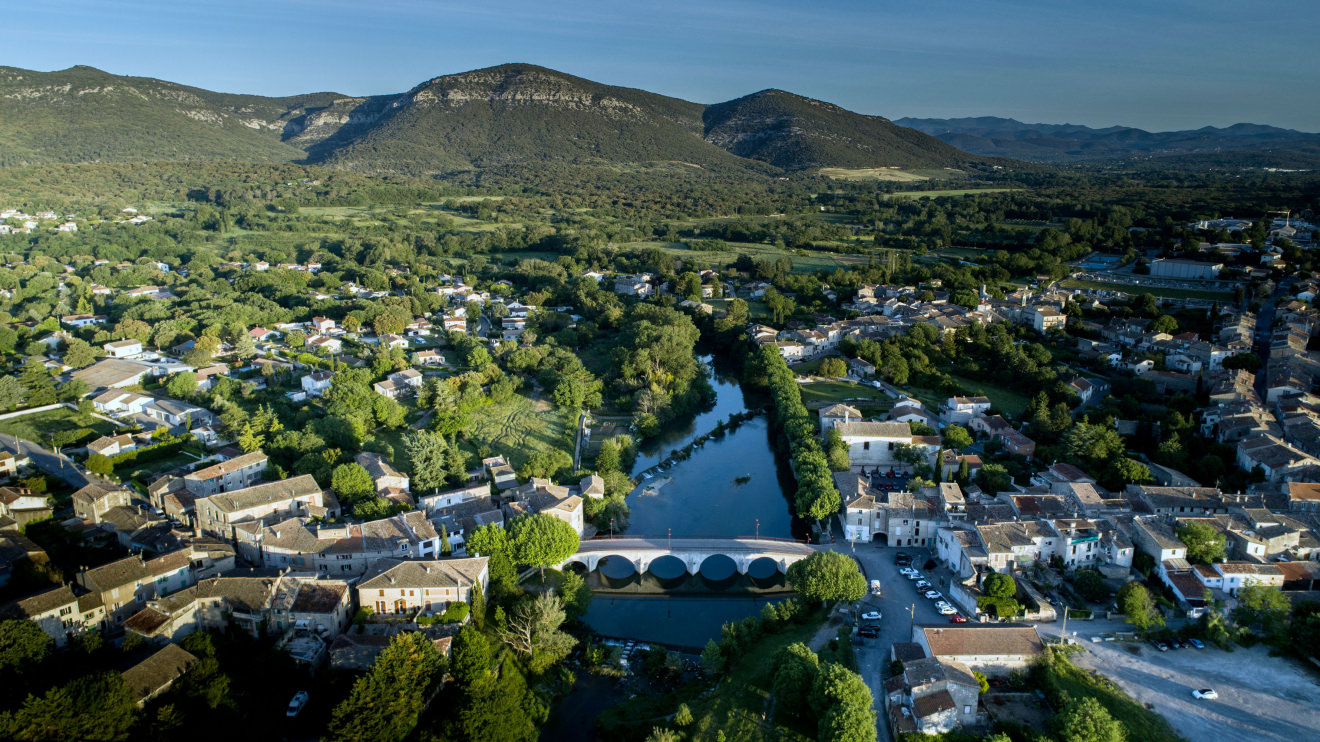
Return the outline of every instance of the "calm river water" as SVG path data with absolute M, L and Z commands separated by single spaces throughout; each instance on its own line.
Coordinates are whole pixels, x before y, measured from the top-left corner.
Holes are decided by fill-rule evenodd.
M 628 498 L 631 514 L 627 535 L 690 537 L 794 537 L 794 522 L 781 482 L 793 483 L 786 464 L 780 466 L 771 447 L 767 418 L 762 416 L 743 423 L 736 431 L 710 442 L 656 477 L 644 481 Z M 597 592 L 585 621 L 601 634 L 686 647 L 702 647 L 708 639 L 717 638 L 724 623 L 758 614 L 764 604 L 788 596 L 782 576 L 760 563 L 749 578 L 734 574 L 732 560 L 711 558 L 699 576 L 686 576 L 677 559 L 659 559 L 645 575 L 637 576 L 631 564 L 618 559 L 608 560 L 587 579 Z M 710 432 L 718 422 L 747 409 L 737 379 L 713 371 L 712 382 L 718 396 L 712 409 L 697 416 L 691 424 L 672 430 L 642 448 L 635 469 L 645 471 L 697 437 Z M 673 480 L 652 495 L 643 490 L 664 476 Z M 739 477 L 751 477 L 740 485 Z

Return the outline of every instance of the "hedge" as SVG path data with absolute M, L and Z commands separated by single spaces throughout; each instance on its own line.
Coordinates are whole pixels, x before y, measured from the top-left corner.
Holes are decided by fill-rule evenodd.
M 112 465 L 116 468 L 136 463 L 153 461 L 169 457 L 176 453 L 195 438 L 190 432 L 179 436 L 165 439 L 158 443 L 118 454 L 110 459 Z
M 814 424 L 801 398 L 801 393 L 793 374 L 774 345 L 762 345 L 758 351 L 760 364 L 764 368 L 775 407 L 775 420 L 789 440 L 792 467 L 799 486 L 795 496 L 795 509 L 798 516 L 819 521 L 827 519 L 840 510 L 841 498 L 833 479 L 833 474 L 818 438 L 818 426 Z

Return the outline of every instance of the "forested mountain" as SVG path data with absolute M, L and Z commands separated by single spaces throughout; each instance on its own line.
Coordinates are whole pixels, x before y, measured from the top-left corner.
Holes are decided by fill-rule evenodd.
M 496 167 L 556 163 L 684 163 L 712 170 L 765 172 L 821 167 L 942 167 L 979 161 L 938 140 L 881 118 L 855 114 L 833 105 L 778 91 L 766 91 L 712 107 L 634 89 L 605 85 L 533 65 L 510 64 L 431 79 L 402 94 L 365 97 L 320 93 L 279 98 L 217 93 L 149 78 L 124 77 L 82 66 L 50 73 L 0 67 L 0 167 L 55 162 L 178 160 L 304 161 L 366 172 L 392 172 L 417 175 Z
M 287 132 L 300 130 L 299 120 L 306 112 L 327 106 L 339 96 L 327 92 L 281 98 L 223 94 L 149 78 L 118 76 L 89 67 L 80 66 L 54 72 L 37 72 L 0 66 L 0 166 L 61 162 L 227 159 L 262 162 L 298 160 L 306 155 L 295 143 L 284 141 Z
M 934 167 L 953 166 L 979 159 L 911 128 L 906 128 L 881 117 L 861 115 L 828 103 L 773 89 L 707 107 L 703 115 L 706 139 L 740 156 L 764 161 L 787 170 L 826 166 L 853 167 L 895 166 L 900 167 Z
M 1245 154 L 1255 153 L 1261 162 L 1277 159 L 1279 167 L 1286 167 L 1290 156 L 1313 157 L 1315 148 L 1320 144 L 1320 135 L 1262 125 L 1242 123 L 1223 128 L 1205 127 L 1195 130 L 1156 132 L 1121 126 L 1098 128 L 1068 124 L 1031 124 L 996 116 L 952 119 L 901 118 L 894 123 L 930 134 L 955 147 L 976 154 L 1045 162 L 1060 162 L 1148 156 L 1158 157 L 1193 155 L 1207 156 L 1234 155 L 1225 159 L 1241 162 Z

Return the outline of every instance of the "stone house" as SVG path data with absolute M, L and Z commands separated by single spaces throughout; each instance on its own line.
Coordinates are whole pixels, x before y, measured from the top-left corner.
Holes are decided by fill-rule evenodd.
M 484 595 L 488 588 L 488 557 L 472 557 L 458 559 L 405 561 L 390 559 L 380 561 L 356 587 L 360 606 L 371 608 L 375 613 L 401 615 L 416 613 L 436 614 L 444 611 L 452 603 L 470 601 L 474 587 L 479 586 Z

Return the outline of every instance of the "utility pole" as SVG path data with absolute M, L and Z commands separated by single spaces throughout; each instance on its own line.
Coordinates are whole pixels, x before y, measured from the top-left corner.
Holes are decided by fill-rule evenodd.
M 1066 628 L 1069 610 L 1069 606 L 1065 605 L 1063 608 L 1063 619 L 1061 637 L 1061 642 L 1066 643 L 1067 637 L 1067 632 Z
M 915 603 L 910 604 L 910 617 L 909 640 L 915 627 Z

